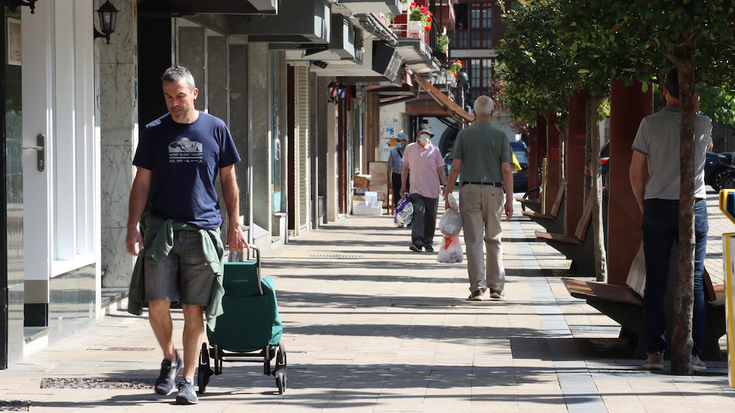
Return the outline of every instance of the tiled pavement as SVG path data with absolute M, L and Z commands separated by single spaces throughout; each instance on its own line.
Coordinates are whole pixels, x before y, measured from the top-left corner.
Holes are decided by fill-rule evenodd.
M 530 239 L 537 225 L 521 218 L 518 204 L 514 220 L 504 224 L 504 261 L 508 272 L 506 301 L 468 302 L 467 266 L 435 263 L 436 254 L 410 252 L 408 229 L 394 228 L 390 217 L 351 217 L 299 237 L 281 249 L 263 254 L 263 273 L 275 279 L 289 362 L 288 391 L 278 396 L 273 378 L 261 375 L 258 365 L 225 364 L 222 376 L 214 376 L 197 406 L 175 406 L 173 396 L 161 397 L 152 393 L 149 383 L 157 374 L 161 356 L 145 317 L 134 317 L 123 311 L 114 311 L 94 328 L 31 355 L 14 368 L 0 372 L 0 400 L 31 400 L 31 412 L 60 411 L 151 412 L 181 410 L 203 412 L 309 412 L 313 411 L 378 412 L 730 412 L 735 410 L 735 391 L 729 387 L 724 363 L 709 363 L 707 374 L 679 377 L 643 371 L 617 336 L 620 327 L 581 301 L 570 298 L 560 279 L 569 263 L 551 248 Z M 716 280 L 722 277 L 720 234 L 735 228 L 717 209 L 716 193 L 708 198 L 711 226 L 707 268 Z M 85 385 L 84 379 L 115 379 L 121 382 L 111 388 Z M 183 327 L 181 313 L 174 314 L 177 344 Z M 48 388 L 56 378 L 70 378 L 62 388 Z

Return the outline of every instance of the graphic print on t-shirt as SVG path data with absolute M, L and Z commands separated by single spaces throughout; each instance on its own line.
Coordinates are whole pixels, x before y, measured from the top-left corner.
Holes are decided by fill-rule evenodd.
M 169 163 L 198 163 L 203 162 L 203 145 L 199 142 L 190 140 L 184 136 L 169 145 Z

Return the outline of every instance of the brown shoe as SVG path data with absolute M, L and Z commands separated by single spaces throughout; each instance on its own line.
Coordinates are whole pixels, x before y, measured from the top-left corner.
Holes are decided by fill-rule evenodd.
M 477 301 L 483 301 L 484 299 L 484 290 L 481 289 L 473 292 L 472 292 L 468 298 L 468 300 Z

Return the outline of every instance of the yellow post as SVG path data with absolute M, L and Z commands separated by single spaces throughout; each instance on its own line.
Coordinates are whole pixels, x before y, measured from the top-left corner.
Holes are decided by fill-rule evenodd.
M 725 302 L 727 341 L 728 363 L 728 371 L 729 383 L 731 387 L 735 387 L 735 319 L 733 309 L 735 298 L 733 284 L 735 280 L 735 233 L 723 233 L 723 264 L 726 292 Z M 735 224 L 735 190 L 724 189 L 720 192 L 719 201 L 719 209 Z
M 547 158 L 543 158 L 542 163 L 542 168 L 541 189 L 538 195 L 541 202 L 541 213 L 546 215 L 546 196 L 545 196 L 547 185 L 547 169 L 548 167 Z

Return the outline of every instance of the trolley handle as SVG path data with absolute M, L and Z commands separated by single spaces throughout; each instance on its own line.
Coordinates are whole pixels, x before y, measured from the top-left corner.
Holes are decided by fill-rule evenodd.
M 261 253 L 259 247 L 254 245 L 250 245 L 250 249 L 246 249 L 247 251 L 246 260 L 250 262 L 250 253 L 252 249 L 254 257 L 256 260 L 257 274 L 259 291 L 261 296 L 264 295 L 262 287 L 261 266 Z M 238 252 L 230 251 L 228 261 L 231 262 L 243 262 L 243 252 Z M 229 244 L 224 247 L 229 251 Z

